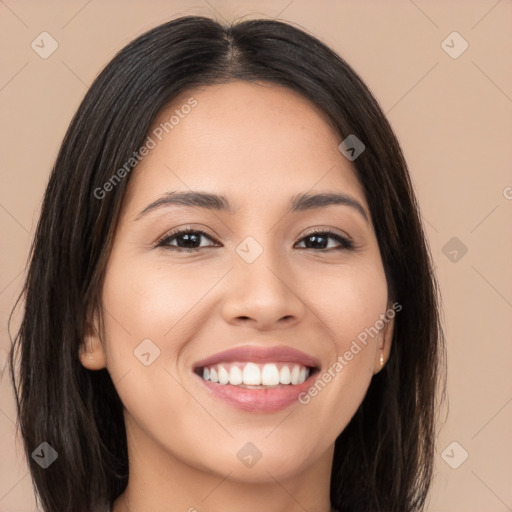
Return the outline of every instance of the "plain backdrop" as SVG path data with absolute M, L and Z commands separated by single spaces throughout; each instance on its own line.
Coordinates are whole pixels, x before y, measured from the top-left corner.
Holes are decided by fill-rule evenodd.
M 158 24 L 185 14 L 207 15 L 221 21 L 245 17 L 275 18 L 294 22 L 338 51 L 369 85 L 397 134 L 407 160 L 420 205 L 441 288 L 448 353 L 448 406 L 442 417 L 447 419 L 439 432 L 436 457 L 436 476 L 427 512 L 503 512 L 512 510 L 512 377 L 512 239 L 511 235 L 512 199 L 512 29 L 512 2 L 504 0 L 458 1 L 397 0 L 377 1 L 274 0 L 270 1 L 199 0 L 193 1 L 28 1 L 0 0 L 0 128 L 1 132 L 0 171 L 0 364 L 3 368 L 10 343 L 6 320 L 23 283 L 27 258 L 48 176 L 66 129 L 83 96 L 102 67 L 129 41 Z M 0 512 L 31 512 L 36 510 L 33 487 L 15 430 L 15 412 L 8 371 L 4 371 L 0 391 Z M 12 333 L 16 331 L 19 314 L 13 318 Z

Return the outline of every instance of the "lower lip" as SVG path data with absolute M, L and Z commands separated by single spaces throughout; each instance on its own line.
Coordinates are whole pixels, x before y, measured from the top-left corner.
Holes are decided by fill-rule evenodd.
M 255 389 L 243 388 L 227 384 L 220 384 L 205 380 L 197 374 L 195 374 L 212 394 L 235 408 L 248 412 L 273 412 L 285 409 L 285 408 L 298 401 L 298 396 L 311 387 L 312 381 L 318 372 L 315 372 L 306 379 L 302 384 L 294 385 L 284 385 L 278 388 L 262 389 Z

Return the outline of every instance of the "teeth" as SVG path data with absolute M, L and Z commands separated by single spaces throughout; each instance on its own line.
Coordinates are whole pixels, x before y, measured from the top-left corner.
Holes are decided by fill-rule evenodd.
M 229 383 L 232 385 L 238 385 L 242 383 L 243 381 L 243 376 L 242 372 L 238 366 L 233 365 L 231 368 L 229 376 Z
M 292 370 L 291 373 L 291 384 L 294 385 L 298 384 L 299 383 L 300 371 L 300 367 L 297 365 L 295 365 Z M 211 379 L 213 383 L 213 381 L 211 378 L 210 381 Z
M 263 385 L 278 385 L 280 382 L 280 373 L 275 364 L 265 364 L 262 371 L 261 380 Z
M 229 374 L 225 368 L 223 367 L 225 366 L 219 366 L 218 375 L 219 380 L 219 384 L 223 384 L 224 385 L 228 383 L 229 381 Z
M 280 384 L 290 384 L 291 382 L 291 374 L 290 369 L 288 366 L 284 366 L 281 368 L 279 380 L 280 379 Z
M 237 362 L 235 363 L 225 363 L 203 368 L 202 379 L 223 385 L 228 384 L 241 387 L 252 386 L 265 387 L 263 386 L 294 385 L 303 383 L 308 377 L 310 373 L 310 369 L 304 366 L 292 363 L 275 363 L 257 364 L 252 362 L 242 363 Z
M 244 366 L 243 372 L 243 383 L 246 385 L 261 385 L 261 373 L 259 367 L 253 363 L 249 363 Z

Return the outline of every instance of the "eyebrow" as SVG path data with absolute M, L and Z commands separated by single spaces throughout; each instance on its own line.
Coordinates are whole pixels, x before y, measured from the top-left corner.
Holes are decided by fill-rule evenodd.
M 176 205 L 180 206 L 195 207 L 225 212 L 232 214 L 234 213 L 234 209 L 225 196 L 211 193 L 196 191 L 184 191 L 182 192 L 175 191 L 167 193 L 144 208 L 137 216 L 134 220 L 138 220 L 145 215 L 150 212 L 163 207 Z M 296 194 L 291 197 L 289 205 L 291 212 L 295 212 L 315 209 L 327 207 L 333 205 L 344 205 L 352 208 L 359 212 L 366 222 L 369 222 L 366 212 L 362 205 L 352 196 L 342 193 L 324 193 L 310 194 L 306 193 Z

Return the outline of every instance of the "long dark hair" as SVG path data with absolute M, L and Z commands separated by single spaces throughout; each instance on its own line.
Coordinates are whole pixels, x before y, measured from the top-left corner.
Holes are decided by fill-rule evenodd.
M 46 512 L 86 512 L 114 501 L 125 489 L 128 479 L 127 446 L 122 404 L 107 370 L 89 371 L 79 361 L 79 349 L 93 311 L 101 313 L 101 286 L 122 201 L 131 173 L 127 173 L 101 200 L 97 193 L 143 144 L 156 116 L 177 94 L 196 87 L 236 80 L 263 81 L 285 86 L 308 98 L 325 113 L 342 140 L 354 133 L 367 147 L 353 163 L 367 198 L 381 253 L 391 299 L 403 306 L 396 318 L 390 358 L 382 371 L 373 377 L 366 396 L 347 427 L 336 439 L 330 493 L 332 506 L 341 512 L 410 512 L 423 509 L 432 477 L 438 390 L 443 389 L 438 375 L 444 375 L 444 340 L 440 319 L 440 297 L 417 203 L 405 161 L 395 135 L 370 91 L 344 60 L 317 39 L 290 24 L 271 20 L 245 20 L 225 27 L 206 17 L 187 16 L 165 23 L 145 33 L 123 48 L 97 77 L 84 98 L 67 131 L 49 180 L 35 237 L 31 248 L 29 270 L 19 299 L 25 298 L 24 316 L 12 346 L 9 361 L 23 443 L 38 498 Z M 30 454 L 44 441 L 57 450 L 59 459 L 46 470 L 33 460 Z M 15 373 L 15 352 L 20 354 L 18 384 Z

